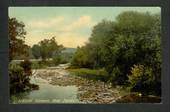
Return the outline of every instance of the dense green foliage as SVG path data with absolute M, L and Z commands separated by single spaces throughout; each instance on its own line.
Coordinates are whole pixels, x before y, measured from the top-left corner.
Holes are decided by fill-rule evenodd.
M 63 47 L 63 45 L 58 45 L 54 37 L 50 38 L 52 39 L 45 39 L 41 41 L 37 44 L 33 45 L 32 49 L 32 53 L 35 59 L 42 59 L 42 62 L 37 62 L 33 63 L 33 68 L 40 68 L 46 66 L 55 66 L 59 64 L 68 63 L 69 63 L 73 55 L 73 52 L 68 50 L 71 50 L 69 49 L 68 49 L 65 51 L 63 50 L 67 49 Z M 72 50 L 74 50 L 74 49 L 70 49 Z
M 148 94 L 161 95 L 161 58 L 160 51 L 161 53 L 160 40 L 160 15 L 157 14 L 141 13 L 130 11 L 124 12 L 117 16 L 116 21 L 110 21 L 104 20 L 99 23 L 93 27 L 92 33 L 88 43 L 84 47 L 78 48 L 71 62 L 72 66 L 76 67 L 97 68 L 104 68 L 107 72 L 107 80 L 114 85 L 129 85 L 132 91 L 136 91 L 141 92 L 144 94 Z
M 40 61 L 36 61 L 32 62 L 31 68 L 33 69 L 37 69 L 46 68 L 47 66 L 47 64 L 44 64 Z
M 32 51 L 32 55 L 33 55 L 35 59 L 37 59 L 41 57 L 40 48 L 41 50 L 40 46 L 35 44 L 34 46 L 33 44 Z
M 32 48 L 32 52 L 33 56 L 37 59 L 40 58 L 44 61 L 47 61 L 45 60 L 51 58 L 55 56 L 55 57 L 60 55 L 61 51 L 65 48 L 61 45 L 58 45 L 54 37 L 50 38 L 52 39 L 45 39 L 41 41 L 37 44 L 35 44 Z
M 19 21 L 15 18 L 8 18 L 8 30 L 9 28 L 8 32 L 9 31 L 8 35 L 9 39 L 9 59 L 10 61 L 16 57 L 20 56 L 20 58 L 23 58 L 28 56 L 29 55 L 28 50 L 29 50 L 29 46 L 25 44 L 24 40 L 25 38 L 26 32 L 24 28 L 25 27 L 24 23 Z
M 10 64 L 9 67 L 10 84 L 10 93 L 12 94 L 16 93 L 30 90 L 34 89 L 38 89 L 38 86 L 30 83 L 30 79 L 29 75 L 30 77 L 32 73 L 31 68 L 31 63 L 27 60 L 23 61 L 25 62 L 21 62 L 21 64 Z
M 22 86 L 26 86 L 22 84 L 24 84 L 30 81 L 27 79 L 29 78 L 23 76 L 24 72 L 23 68 L 18 65 L 11 64 L 10 66 L 9 64 L 9 69 L 10 83 L 10 93 L 17 93 L 15 92 L 20 91 L 21 88 L 25 88 Z M 24 77 L 24 79 L 22 78 Z
M 9 34 L 9 62 L 10 60 L 9 68 L 10 86 L 10 93 L 12 94 L 16 93 L 21 92 L 32 89 L 33 88 L 38 88 L 38 86 L 36 85 L 34 85 L 29 82 L 30 80 L 29 76 L 32 74 L 31 69 L 31 62 L 26 58 L 29 58 L 30 52 L 30 48 L 27 44 L 26 46 L 24 39 L 25 39 L 26 32 L 24 28 L 25 28 L 25 26 L 23 22 L 19 22 L 16 18 L 8 18 L 8 24 L 9 30 L 8 36 Z M 24 62 L 22 62 L 19 64 L 15 64 L 11 62 L 11 60 L 16 59 L 20 58 L 18 59 L 24 59 Z
M 134 65 L 134 67 L 132 67 L 131 73 L 128 77 L 130 85 L 130 89 L 133 91 L 141 92 L 144 95 L 150 94 L 159 95 L 161 94 L 161 82 L 160 78 L 161 80 L 160 74 L 159 77 L 157 77 L 155 71 L 154 73 L 153 68 L 144 66 L 142 65 Z

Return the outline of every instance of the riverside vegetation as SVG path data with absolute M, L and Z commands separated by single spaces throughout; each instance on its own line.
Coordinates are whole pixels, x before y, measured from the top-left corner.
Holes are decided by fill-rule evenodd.
M 38 85 L 34 85 L 29 83 L 29 78 L 31 74 L 31 69 L 36 69 L 45 68 L 51 66 L 56 66 L 62 63 L 70 63 L 70 66 L 66 70 L 70 73 L 70 77 L 75 77 L 75 79 L 70 78 L 70 82 L 72 80 L 76 82 L 81 78 L 80 83 L 89 83 L 89 88 L 98 81 L 101 83 L 97 83 L 96 88 L 106 88 L 108 92 L 108 88 L 121 88 L 129 94 L 127 94 L 116 101 L 120 103 L 135 102 L 160 102 L 161 92 L 161 21 L 160 14 L 141 13 L 132 11 L 128 11 L 122 13 L 118 15 L 115 21 L 109 20 L 104 20 L 100 22 L 94 26 L 88 42 L 84 46 L 78 47 L 75 52 L 63 52 L 66 48 L 62 45 L 58 45 L 54 37 L 47 39 L 43 40 L 31 47 L 25 44 L 24 40 L 26 33 L 24 29 L 25 25 L 21 22 L 14 18 L 9 18 L 9 30 L 10 48 L 9 52 L 10 56 L 10 64 L 9 68 L 10 82 L 10 92 L 15 93 L 27 90 L 31 88 L 38 89 Z M 100 90 L 96 93 L 92 92 L 88 93 L 88 91 L 85 87 L 86 84 L 80 84 L 82 85 L 80 90 L 85 89 L 87 93 L 82 95 L 92 97 L 96 97 Z M 54 78 L 51 83 L 56 85 L 65 84 L 60 79 Z M 20 64 L 15 65 L 11 61 L 15 59 L 24 59 L 25 61 Z M 100 97 L 103 103 L 112 102 L 113 99 L 109 97 L 110 101 L 103 101 L 101 97 Z M 41 59 L 40 61 L 30 62 L 29 59 Z M 89 99 L 81 97 L 83 101 Z M 17 30 L 18 27 L 22 30 Z M 98 102 L 99 98 L 95 100 Z M 94 103 L 96 101 L 93 99 Z

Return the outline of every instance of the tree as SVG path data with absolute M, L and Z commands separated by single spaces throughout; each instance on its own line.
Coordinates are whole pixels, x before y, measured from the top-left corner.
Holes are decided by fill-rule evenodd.
M 107 72 L 108 81 L 115 85 L 128 85 L 130 81 L 128 75 L 130 75 L 132 71 L 131 69 L 136 65 L 142 65 L 144 68 L 141 69 L 151 70 L 150 74 L 154 79 L 149 86 L 154 88 L 154 89 L 150 89 L 154 93 L 160 93 L 160 89 L 156 92 L 155 88 L 160 88 L 161 82 L 161 57 L 160 50 L 161 52 L 160 41 L 161 38 L 160 33 L 160 14 L 141 13 L 132 11 L 124 12 L 117 16 L 116 20 L 113 22 L 104 20 L 93 27 L 92 33 L 88 43 L 84 46 L 77 50 L 73 58 L 73 62 L 72 63 L 78 65 L 76 66 L 82 67 L 82 63 L 86 63 L 86 67 L 90 59 L 90 66 L 88 67 L 95 68 L 104 68 Z M 140 76 L 142 77 L 148 74 L 144 71 Z M 137 74 L 133 73 L 132 77 L 136 77 Z
M 16 18 L 8 18 L 8 23 L 9 35 L 8 33 L 9 39 L 9 58 L 10 62 L 12 59 L 18 58 L 19 59 L 24 58 L 24 62 L 22 62 L 19 64 L 10 63 L 9 65 L 9 69 L 10 87 L 10 93 L 13 94 L 20 92 L 21 92 L 33 89 L 34 88 L 38 89 L 38 86 L 30 83 L 30 77 L 28 77 L 32 74 L 31 67 L 31 62 L 28 60 L 25 59 L 28 58 L 30 53 L 30 48 L 27 44 L 26 46 L 24 39 L 25 39 L 26 32 L 24 28 L 25 26 L 23 22 L 19 22 Z
M 89 49 L 86 47 L 80 47 L 82 48 L 78 47 L 76 53 L 75 51 L 74 57 L 73 57 L 71 62 L 74 67 L 84 67 L 89 68 L 93 67 L 93 63 L 91 62 L 94 62 L 90 59 L 94 59 L 89 57 L 90 56 L 88 52 L 89 52 Z
M 134 64 L 152 65 L 152 68 L 156 68 L 157 71 L 157 72 L 160 71 L 160 65 L 157 64 L 157 68 L 154 64 L 153 66 L 154 61 L 153 60 L 157 57 L 156 54 L 158 55 L 159 54 L 160 56 L 160 27 L 158 24 L 160 23 L 159 14 L 157 18 L 155 15 L 151 15 L 148 13 L 139 13 L 131 11 L 129 12 L 125 12 L 121 14 L 117 17 L 117 22 L 115 22 L 114 33 L 114 44 L 111 44 L 110 47 L 113 51 L 109 53 L 112 54 L 112 58 L 108 58 L 110 59 L 106 65 L 106 70 L 113 75 L 110 76 L 116 78 L 116 82 L 114 79 L 113 83 L 123 84 L 127 83 L 128 77 L 127 77 L 130 72 L 132 66 L 136 65 Z M 120 74 L 115 76 L 116 72 L 115 74 L 114 68 L 116 68 L 117 66 L 119 70 L 115 70 L 118 71 L 122 71 L 118 73 Z M 113 70 L 113 73 L 111 73 L 111 70 Z
M 114 37 L 114 25 L 115 23 L 111 21 L 104 20 L 102 21 L 93 27 L 92 33 L 90 38 L 89 40 L 89 44 L 87 44 L 87 46 L 91 46 L 91 57 L 95 58 L 94 59 L 94 64 L 93 68 L 104 67 L 106 63 L 107 57 L 106 59 L 106 55 L 108 55 L 109 51 L 107 51 L 111 49 L 108 48 L 108 44 L 112 44 L 114 43 L 110 43 L 108 42 L 112 42 L 114 41 L 110 39 L 114 39 L 111 37 Z
M 24 43 L 24 39 L 25 39 L 26 32 L 24 28 L 25 27 L 24 23 L 19 21 L 15 18 L 8 18 L 8 23 L 9 35 L 8 33 L 9 39 L 9 60 L 11 60 L 15 58 L 16 56 L 25 55 L 23 56 L 28 56 L 28 51 L 27 53 L 29 46 Z
M 65 48 L 61 45 L 58 45 L 54 37 L 50 38 L 52 39 L 45 39 L 41 41 L 37 44 L 32 47 L 32 51 L 34 56 L 38 58 L 40 57 L 44 60 L 42 61 L 46 61 L 46 59 L 54 57 L 53 56 L 53 55 L 57 56 L 56 55 L 61 53 L 61 51 Z
M 108 50 L 111 50 L 108 48 L 108 44 L 112 44 L 110 42 L 111 37 L 113 37 L 113 32 L 114 22 L 110 21 L 103 20 L 103 21 L 94 26 L 92 32 L 91 37 L 89 39 L 89 43 L 86 43 L 86 45 L 77 50 L 77 51 L 74 56 L 72 62 L 75 65 L 77 62 L 77 65 L 85 66 L 89 68 L 95 68 L 93 69 L 104 67 L 107 60 L 106 55 L 110 54 Z
M 37 45 L 33 45 L 32 50 L 32 55 L 37 59 L 41 57 L 40 52 L 40 46 L 36 44 Z

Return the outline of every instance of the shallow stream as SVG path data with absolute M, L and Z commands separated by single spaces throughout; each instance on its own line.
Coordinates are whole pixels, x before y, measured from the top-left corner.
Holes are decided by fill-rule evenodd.
M 31 79 L 30 82 L 34 84 L 39 85 L 39 90 L 35 90 L 28 92 L 21 93 L 13 95 L 11 98 L 12 103 L 80 103 L 80 102 L 77 97 L 78 89 L 78 87 L 74 86 L 55 86 L 51 84 L 48 83 L 50 82 L 39 77 L 35 74 L 29 79 Z M 58 72 L 62 72 L 61 74 L 66 75 L 60 70 L 63 68 L 57 68 Z

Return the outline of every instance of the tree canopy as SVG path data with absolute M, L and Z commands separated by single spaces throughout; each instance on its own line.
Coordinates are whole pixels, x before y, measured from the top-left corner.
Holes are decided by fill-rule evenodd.
M 144 87 L 147 85 L 151 85 L 155 88 L 160 88 L 161 64 L 161 56 L 160 51 L 161 53 L 160 40 L 160 14 L 141 13 L 132 11 L 128 11 L 122 13 L 118 15 L 115 21 L 104 20 L 94 26 L 88 43 L 84 46 L 78 49 L 73 58 L 72 63 L 75 66 L 79 67 L 100 68 L 105 68 L 108 74 L 108 80 L 113 84 L 125 85 L 129 84 L 133 84 L 132 90 L 138 90 L 134 88 L 139 88 L 143 91 L 140 87 Z M 145 78 L 145 75 L 150 75 L 149 79 L 135 80 L 131 77 L 136 77 L 135 69 L 141 69 L 143 70 L 138 70 L 143 72 L 141 76 Z M 145 82 L 149 82 L 144 84 L 142 80 L 145 80 Z M 157 91 L 152 89 L 151 91 Z M 156 94 L 161 94 L 159 93 L 153 93 Z M 150 80 L 152 76 L 152 81 Z M 135 82 L 135 87 L 134 85 Z M 149 95 L 149 90 L 148 93 Z
M 52 58 L 53 56 L 58 54 L 62 52 L 61 51 L 64 49 L 63 45 L 58 45 L 58 44 L 55 39 L 55 37 L 50 38 L 52 39 L 45 39 L 41 41 L 37 44 L 35 44 L 32 48 L 32 52 L 34 57 L 37 58 L 43 58 L 41 59 L 46 60 L 48 58 Z
M 19 21 L 15 18 L 8 18 L 8 30 L 9 28 L 8 32 L 9 31 L 8 35 L 9 39 L 9 59 L 11 60 L 17 56 L 22 56 L 20 55 L 28 56 L 29 53 L 28 52 L 29 46 L 25 44 L 24 40 L 25 38 L 26 32 L 24 28 L 25 28 L 25 27 L 24 23 Z

